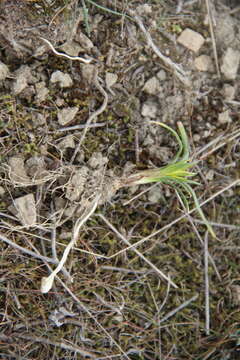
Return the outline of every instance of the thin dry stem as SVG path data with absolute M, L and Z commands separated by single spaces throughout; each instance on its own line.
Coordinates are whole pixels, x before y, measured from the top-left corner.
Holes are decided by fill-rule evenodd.
M 212 14 L 210 6 L 210 0 L 205 0 L 208 15 L 209 25 L 209 26 L 211 37 L 213 49 L 213 51 L 215 62 L 217 73 L 218 78 L 221 78 L 221 76 L 219 68 L 219 64 L 217 50 L 215 37 L 213 27 L 213 21 Z
M 160 319 L 160 323 L 163 323 L 164 322 L 181 310 L 188 306 L 189 304 L 197 299 L 199 295 L 197 294 L 195 295 L 191 298 L 180 305 L 178 307 L 171 311 L 162 318 Z
M 209 285 L 208 266 L 209 253 L 208 250 L 208 232 L 205 233 L 204 244 L 204 269 L 205 289 L 205 330 L 207 337 L 210 333 L 210 310 L 209 291 Z
M 42 37 L 39 38 L 44 41 L 44 42 L 48 44 L 48 45 L 51 49 L 55 55 L 60 56 L 66 58 L 70 60 L 76 60 L 82 62 L 86 64 L 89 64 L 94 59 L 86 59 L 81 57 L 75 56 L 71 56 L 64 53 L 59 52 L 55 49 L 51 43 L 51 42 L 46 39 Z
M 78 298 L 66 285 L 61 279 L 57 278 L 65 289 L 74 300 L 76 302 L 80 309 L 80 311 L 84 310 L 87 314 L 96 324 L 110 340 L 110 342 L 116 346 L 127 360 L 131 360 L 122 348 L 114 339 L 105 328 L 101 325 L 96 318 L 97 317 L 93 315 L 84 303 L 81 302 Z
M 130 249 L 133 251 L 150 266 L 159 276 L 171 284 L 174 288 L 178 288 L 178 286 L 168 277 L 151 262 L 139 251 L 133 247 Z M 100 214 L 97 215 L 114 231 L 114 232 L 124 243 L 131 247 L 132 246 L 126 238 L 112 225 L 104 215 Z
M 98 357 L 94 354 L 81 348 L 77 345 L 71 345 L 67 344 L 62 341 L 61 342 L 55 341 L 53 341 L 48 338 L 38 336 L 34 336 L 18 334 L 17 334 L 16 333 L 11 336 L 15 337 L 20 338 L 27 340 L 29 340 L 35 342 L 39 342 L 42 344 L 53 345 L 51 346 L 59 347 L 65 350 L 71 351 L 81 355 L 82 356 L 87 357 L 91 359 L 97 359 Z

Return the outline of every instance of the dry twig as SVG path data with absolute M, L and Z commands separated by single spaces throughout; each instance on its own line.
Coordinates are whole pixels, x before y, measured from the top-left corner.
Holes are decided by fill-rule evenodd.
M 133 17 L 144 34 L 147 40 L 148 45 L 149 45 L 158 57 L 163 61 L 165 65 L 171 69 L 176 77 L 187 87 L 191 87 L 191 82 L 184 70 L 182 70 L 180 66 L 176 64 L 168 57 L 162 54 L 160 50 L 158 48 L 153 41 L 151 36 L 147 29 L 145 27 L 140 17 L 136 15 L 134 11 L 130 10 L 129 11 L 129 12 Z

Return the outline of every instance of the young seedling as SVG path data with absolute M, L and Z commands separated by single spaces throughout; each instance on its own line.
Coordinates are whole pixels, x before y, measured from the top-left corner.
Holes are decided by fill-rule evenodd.
M 184 193 L 186 193 L 192 197 L 199 214 L 207 228 L 213 237 L 215 237 L 213 230 L 202 211 L 197 197 L 191 185 L 198 185 L 199 183 L 190 179 L 197 174 L 188 170 L 196 164 L 196 162 L 190 162 L 189 151 L 189 144 L 187 135 L 183 125 L 180 121 L 178 124 L 178 133 L 165 124 L 158 122 L 153 122 L 163 127 L 172 133 L 176 139 L 179 145 L 179 149 L 176 155 L 169 165 L 159 168 L 151 169 L 138 172 L 127 177 L 119 178 L 113 178 L 111 183 L 103 183 L 105 186 L 105 193 L 107 189 L 107 198 L 103 191 L 97 190 L 98 194 L 93 194 L 93 200 L 88 207 L 84 209 L 82 217 L 79 218 L 74 227 L 71 241 L 68 244 L 58 265 L 48 277 L 42 278 L 41 289 L 41 293 L 47 293 L 52 287 L 55 278 L 59 271 L 61 271 L 71 250 L 76 243 L 80 229 L 83 225 L 93 214 L 97 208 L 98 204 L 105 203 L 110 193 L 112 197 L 116 191 L 122 187 L 156 182 L 160 182 L 172 186 L 188 208 L 188 200 Z
M 173 134 L 179 145 L 179 149 L 176 155 L 169 165 L 164 166 L 164 167 L 146 170 L 130 175 L 128 178 L 122 179 L 122 186 L 131 186 L 149 183 L 158 182 L 172 186 L 181 198 L 188 209 L 188 202 L 184 193 L 186 193 L 193 198 L 196 208 L 199 214 L 211 235 L 215 238 L 215 234 L 212 228 L 200 207 L 198 199 L 192 185 L 199 185 L 199 183 L 190 179 L 197 174 L 188 170 L 197 164 L 190 161 L 189 152 L 189 144 L 187 135 L 184 127 L 182 123 L 178 121 L 178 133 L 168 126 L 160 122 L 151 121 L 165 128 Z

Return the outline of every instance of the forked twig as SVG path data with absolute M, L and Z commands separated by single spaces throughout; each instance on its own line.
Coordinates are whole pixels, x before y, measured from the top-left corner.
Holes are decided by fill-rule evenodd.
M 191 82 L 189 78 L 187 76 L 185 72 L 180 66 L 176 64 L 168 57 L 162 54 L 160 50 L 158 48 L 153 41 L 151 36 L 147 29 L 145 27 L 140 17 L 135 14 L 135 11 L 129 10 L 129 13 L 132 15 L 139 27 L 141 29 L 145 36 L 148 44 L 159 58 L 163 61 L 166 66 L 170 67 L 176 76 L 186 87 L 190 87 L 191 86 Z

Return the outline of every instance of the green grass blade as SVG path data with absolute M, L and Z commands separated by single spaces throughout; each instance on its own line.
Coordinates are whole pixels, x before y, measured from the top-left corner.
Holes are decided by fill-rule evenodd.
M 172 159 L 171 163 L 174 163 L 178 161 L 183 151 L 183 144 L 181 139 L 177 132 L 167 125 L 161 122 L 153 121 L 150 122 L 153 123 L 154 123 L 166 129 L 173 134 L 173 135 L 176 139 L 178 143 L 179 147 L 179 149 L 173 160 Z
M 210 233 L 213 237 L 214 238 L 216 238 L 216 236 L 211 225 L 210 225 L 203 212 L 201 208 L 197 197 L 195 192 L 189 184 L 185 183 L 181 183 L 181 184 L 186 191 L 191 195 L 193 199 L 197 210 L 205 225 Z

